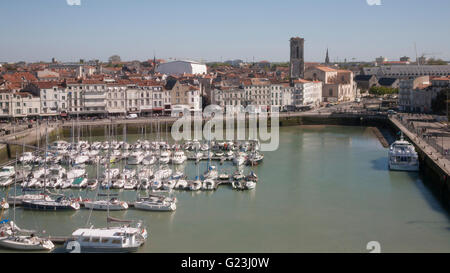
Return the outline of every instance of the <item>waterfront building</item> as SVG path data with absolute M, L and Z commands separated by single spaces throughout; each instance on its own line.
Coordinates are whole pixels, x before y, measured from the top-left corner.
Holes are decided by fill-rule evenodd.
M 11 98 L 12 94 L 10 90 L 1 90 L 0 93 L 0 117 L 7 118 L 5 117 L 10 117 L 12 116 L 11 107 Z
M 243 86 L 245 93 L 246 106 L 251 105 L 259 112 L 262 111 L 267 111 L 271 104 L 271 83 L 269 79 L 263 78 L 252 78 L 243 81 Z
M 319 106 L 322 102 L 323 98 L 322 94 L 323 84 L 321 81 L 310 81 L 299 79 L 294 81 L 293 98 L 293 103 L 296 107 L 307 106 L 315 107 Z
M 9 107 L 8 111 L 9 113 L 9 117 L 18 118 L 31 117 L 40 115 L 40 97 L 34 96 L 30 93 L 26 92 L 13 92 L 15 93 L 10 93 L 8 97 L 9 101 L 8 105 Z
M 184 83 L 178 80 L 172 87 L 168 93 L 170 96 L 170 105 L 188 105 L 191 111 L 200 111 L 202 106 L 201 102 L 200 87 L 196 85 L 193 85 L 187 82 Z M 166 87 L 170 88 L 169 86 Z
M 377 67 L 363 67 L 363 75 L 375 75 L 379 78 L 386 77 L 402 79 L 407 79 L 414 78 L 422 76 L 439 77 L 444 77 L 450 75 L 450 65 L 394 65 L 385 65 Z
M 289 105 L 292 105 L 292 99 L 294 87 L 291 87 L 289 83 L 287 82 L 282 82 L 272 81 L 271 88 L 271 110 L 276 108 L 279 112 L 280 111 Z
M 156 71 L 156 72 L 169 75 L 198 74 L 205 74 L 207 73 L 207 69 L 206 65 L 198 62 L 185 60 L 181 60 L 179 61 L 175 61 L 166 63 L 162 63 L 157 66 Z
M 368 91 L 370 88 L 378 85 L 378 80 L 376 76 L 374 75 L 357 75 L 354 77 L 354 81 L 356 82 L 358 88 L 364 91 Z
M 431 112 L 431 104 L 432 100 L 437 96 L 438 91 L 428 87 L 431 85 L 429 76 L 424 76 L 411 79 L 401 80 L 399 86 L 399 93 L 398 102 L 400 111 L 415 112 L 424 112 L 426 113 Z
M 48 81 L 43 82 L 38 82 L 32 83 L 26 86 L 22 91 L 29 92 L 35 96 L 40 98 L 40 116 L 55 116 L 60 115 L 60 113 L 67 110 L 67 96 L 66 89 L 60 82 Z
M 106 108 L 106 112 L 111 115 L 125 115 L 127 111 L 126 104 L 127 86 L 122 84 L 116 83 L 110 83 L 106 84 L 107 101 Z
M 349 70 L 340 70 L 324 66 L 311 66 L 305 73 L 305 79 L 311 81 L 319 81 L 323 82 L 322 89 L 322 93 L 323 101 L 327 102 L 344 101 L 354 101 L 356 97 L 357 93 L 357 88 L 356 84 L 353 79 L 354 77 L 353 72 Z
M 213 104 L 221 106 L 223 110 L 234 112 L 239 111 L 241 108 L 246 106 L 246 100 L 244 88 L 242 86 L 228 87 L 219 87 L 213 90 L 212 102 Z

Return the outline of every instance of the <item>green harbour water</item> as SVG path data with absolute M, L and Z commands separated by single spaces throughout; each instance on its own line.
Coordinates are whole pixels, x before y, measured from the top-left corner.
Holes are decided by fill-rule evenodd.
M 234 191 L 228 186 L 220 186 L 216 192 L 175 192 L 178 202 L 176 212 L 153 212 L 130 209 L 122 212 L 111 212 L 111 216 L 126 219 L 140 219 L 144 221 L 149 232 L 149 239 L 139 252 L 368 252 L 366 246 L 369 241 L 379 241 L 382 252 L 450 252 L 450 223 L 448 214 L 423 182 L 428 178 L 419 173 L 392 172 L 387 169 L 387 151 L 369 128 L 345 126 L 295 126 L 280 128 L 280 144 L 276 151 L 264 153 L 265 157 L 262 165 L 252 167 L 260 179 L 254 191 Z M 75 228 L 86 226 L 90 210 L 83 209 L 73 212 L 49 212 L 27 211 L 16 208 L 16 224 L 27 229 L 45 230 L 47 235 L 69 236 Z M 90 221 L 95 227 L 106 226 L 106 212 L 93 211 Z M 136 197 L 136 191 L 118 191 L 121 200 L 133 201 Z M 188 177 L 193 178 L 197 173 L 197 168 L 192 161 L 184 165 Z M 96 191 L 63 191 L 91 199 Z M 221 166 L 217 163 L 218 169 L 235 170 L 230 161 Z M 206 170 L 205 161 L 200 163 L 200 174 Z M 131 142 L 140 136 L 130 134 L 127 139 Z M 89 167 L 90 177 L 95 177 L 95 168 Z M 12 207 L 4 215 L 12 219 Z M 7 193 L 2 189 L 1 197 Z

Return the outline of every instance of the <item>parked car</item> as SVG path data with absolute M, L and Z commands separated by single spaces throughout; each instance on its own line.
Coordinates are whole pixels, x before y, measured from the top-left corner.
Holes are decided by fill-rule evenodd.
M 134 119 L 138 118 L 137 114 L 129 114 L 127 117 L 127 119 Z

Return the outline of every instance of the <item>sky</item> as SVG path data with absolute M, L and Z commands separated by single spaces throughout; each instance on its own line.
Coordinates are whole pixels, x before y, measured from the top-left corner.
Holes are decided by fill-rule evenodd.
M 2 22 L 0 26 L 0 62 L 35 61 L 50 61 L 53 56 L 60 61 L 72 61 L 98 59 L 106 62 L 109 56 L 117 54 L 124 60 L 146 60 L 155 57 L 168 60 L 179 59 L 188 59 L 200 61 L 223 61 L 231 59 L 241 59 L 245 61 L 258 61 L 265 60 L 279 62 L 289 60 L 289 38 L 297 36 L 305 38 L 305 59 L 310 62 L 323 61 L 328 46 L 331 61 L 371 61 L 381 55 L 393 61 L 405 55 L 415 59 L 415 42 L 418 54 L 450 60 L 450 1 L 446 0 L 249 0 L 56 0 L 1 0 L 0 7 Z

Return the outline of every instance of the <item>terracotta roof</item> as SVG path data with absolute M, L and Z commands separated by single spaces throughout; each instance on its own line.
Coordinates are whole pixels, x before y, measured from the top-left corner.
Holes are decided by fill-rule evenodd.
M 294 83 L 309 83 L 310 81 L 303 79 L 298 79 L 294 80 Z
M 337 72 L 337 70 L 335 69 L 323 66 L 316 66 L 315 68 L 322 71 L 327 72 Z
M 52 89 L 50 88 L 61 86 L 61 83 L 59 82 L 55 82 L 49 81 L 47 82 L 38 82 L 34 83 L 38 88 L 43 89 Z

